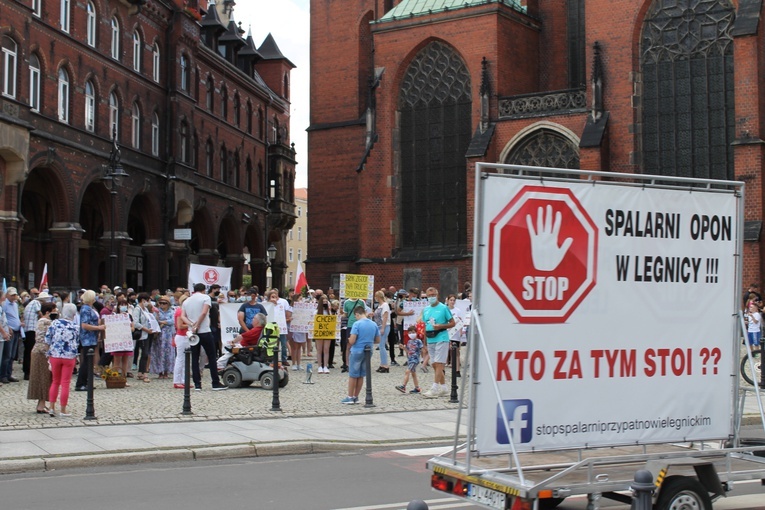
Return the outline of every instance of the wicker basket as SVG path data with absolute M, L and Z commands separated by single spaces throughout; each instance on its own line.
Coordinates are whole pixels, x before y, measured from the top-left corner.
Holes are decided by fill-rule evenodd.
M 106 386 L 108 389 L 119 388 L 125 388 L 127 382 L 125 377 L 119 376 L 110 376 L 105 379 Z

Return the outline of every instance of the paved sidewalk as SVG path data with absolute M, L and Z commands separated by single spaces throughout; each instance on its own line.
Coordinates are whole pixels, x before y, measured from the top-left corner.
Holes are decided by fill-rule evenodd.
M 106 389 L 103 381 L 97 379 L 94 395 L 97 420 L 84 421 L 87 392 L 72 392 L 69 405 L 72 418 L 52 417 L 35 413 L 36 401 L 26 401 L 27 382 L 5 384 L 0 390 L 0 473 L 49 470 L 70 467 L 161 461 L 324 452 L 372 447 L 397 447 L 416 444 L 443 444 L 453 441 L 458 405 L 450 403 L 448 398 L 426 399 L 420 395 L 402 394 L 394 388 L 403 381 L 404 368 L 392 367 L 390 374 L 373 374 L 374 408 L 365 408 L 363 404 L 351 405 L 339 404 L 346 392 L 347 376 L 334 369 L 329 375 L 313 374 L 314 384 L 304 384 L 305 372 L 290 371 L 290 383 L 280 391 L 281 412 L 271 412 L 272 393 L 255 386 L 218 392 L 211 391 L 208 377 L 203 379 L 204 391 L 191 393 L 192 416 L 182 416 L 183 390 L 172 389 L 172 381 L 153 379 L 149 384 L 130 379 L 131 387 L 122 389 Z M 760 424 L 760 411 L 754 392 L 748 390 L 743 424 Z M 420 385 L 426 389 L 432 382 L 432 373 L 421 374 Z M 15 375 L 19 378 L 20 368 L 14 364 Z M 464 421 L 460 433 L 465 434 Z
M 192 416 L 182 416 L 184 390 L 172 389 L 172 381 L 153 378 L 149 384 L 129 378 L 130 388 L 106 389 L 103 380 L 96 379 L 94 395 L 96 420 L 84 421 L 87 393 L 71 391 L 69 405 L 70 419 L 35 413 L 36 401 L 26 400 L 27 382 L 9 383 L 0 387 L 0 473 L 102 464 L 221 457 L 306 453 L 373 446 L 412 444 L 441 444 L 453 440 L 458 404 L 449 403 L 449 398 L 427 399 L 420 395 L 402 394 L 394 388 L 403 381 L 403 367 L 392 367 L 389 374 L 373 374 L 374 408 L 364 407 L 364 392 L 357 405 L 341 405 L 340 400 L 346 395 L 348 377 L 337 369 L 328 374 L 313 374 L 314 384 L 304 384 L 306 373 L 290 370 L 290 382 L 280 392 L 281 413 L 271 411 L 273 394 L 256 386 L 212 392 L 209 376 L 203 377 L 203 392 L 191 392 Z M 430 387 L 433 371 L 420 377 L 422 388 Z M 14 364 L 14 375 L 21 379 L 19 366 Z

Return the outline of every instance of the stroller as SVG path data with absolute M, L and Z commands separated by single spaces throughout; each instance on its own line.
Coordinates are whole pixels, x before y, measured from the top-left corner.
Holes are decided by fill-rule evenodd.
M 221 375 L 222 382 L 230 388 L 247 387 L 256 381 L 260 382 L 261 389 L 273 390 L 274 385 L 273 354 L 279 340 L 280 331 L 278 325 L 273 322 L 266 325 L 256 346 L 234 347 L 225 347 L 233 353 Z M 278 365 L 279 387 L 283 388 L 287 385 L 289 378 L 288 372 Z

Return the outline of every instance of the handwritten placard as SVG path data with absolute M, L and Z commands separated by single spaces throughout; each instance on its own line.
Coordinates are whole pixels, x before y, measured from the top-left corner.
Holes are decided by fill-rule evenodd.
M 313 327 L 313 340 L 333 340 L 338 337 L 339 329 L 338 330 L 339 323 L 337 315 L 322 315 L 318 314 L 314 316 Z
M 364 300 L 373 298 L 374 292 L 374 275 L 340 274 L 340 299 L 360 299 Z
M 133 351 L 134 347 L 134 343 L 131 333 L 131 319 L 128 313 L 122 314 L 113 314 L 102 316 L 106 328 L 104 342 L 104 349 L 106 353 L 113 352 Z
M 297 302 L 292 304 L 292 320 L 290 324 L 290 329 L 292 332 L 303 333 L 307 333 L 311 331 L 311 325 L 313 321 L 313 318 L 316 313 L 316 304 L 311 302 Z

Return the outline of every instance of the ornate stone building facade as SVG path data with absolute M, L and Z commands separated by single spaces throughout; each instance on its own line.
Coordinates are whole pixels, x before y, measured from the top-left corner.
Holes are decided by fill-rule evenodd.
M 471 275 L 474 164 L 482 161 L 553 167 L 747 181 L 744 279 L 760 282 L 764 267 L 761 249 L 764 94 L 762 4 L 761 0 L 361 0 L 352 3 L 312 0 L 310 168 L 311 232 L 332 230 L 336 236 L 310 236 L 307 276 L 314 286 L 329 285 L 342 272 L 373 274 L 381 284 L 407 287 L 436 285 L 448 292 L 459 291 Z
M 0 273 L 22 288 L 39 282 L 44 264 L 48 265 L 51 287 L 63 289 L 92 288 L 104 283 L 141 288 L 186 286 L 189 262 L 233 267 L 233 285 L 241 283 L 245 253 L 251 254 L 253 281 L 265 286 L 267 246 L 275 244 L 278 255 L 272 266 L 275 282 L 281 285 L 285 273 L 285 234 L 294 222 L 295 153 L 289 138 L 290 70 L 294 67 L 269 34 L 259 48 L 235 20 L 235 1 L 177 0 L 0 0 L 0 35 L 3 47 L 0 142 Z M 112 189 L 110 179 L 103 179 L 113 153 L 113 134 L 118 145 L 121 165 L 128 176 Z

